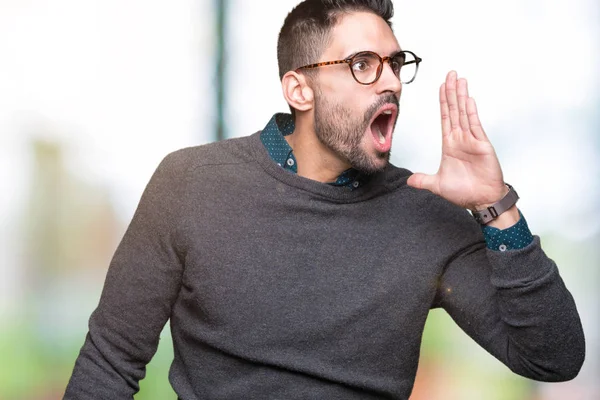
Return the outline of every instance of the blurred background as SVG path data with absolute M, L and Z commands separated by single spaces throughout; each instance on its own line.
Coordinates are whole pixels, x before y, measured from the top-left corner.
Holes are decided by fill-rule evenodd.
M 144 187 L 163 156 L 176 149 L 249 134 L 263 128 L 273 113 L 287 110 L 277 78 L 276 37 L 286 15 L 299 0 L 177 0 L 0 0 L 0 400 L 61 399 L 87 329 L 87 320 L 97 304 L 110 259 L 131 218 Z M 432 311 L 427 323 L 417 381 L 412 399 L 528 399 L 533 400 L 600 399 L 600 270 L 600 31 L 600 3 L 596 0 L 506 0 L 500 3 L 471 0 L 406 1 L 395 1 L 394 27 L 402 48 L 414 51 L 424 60 L 415 82 L 404 87 L 392 158 L 394 164 L 421 172 L 436 172 L 441 152 L 437 91 L 450 69 L 469 79 L 470 91 L 477 101 L 481 119 L 501 161 L 506 178 L 521 194 L 520 207 L 550 257 L 555 260 L 578 306 L 587 338 L 587 360 L 579 376 L 571 382 L 544 385 L 516 376 L 467 337 L 443 311 Z M 166 378 L 173 351 L 167 327 L 136 399 L 176 399 Z

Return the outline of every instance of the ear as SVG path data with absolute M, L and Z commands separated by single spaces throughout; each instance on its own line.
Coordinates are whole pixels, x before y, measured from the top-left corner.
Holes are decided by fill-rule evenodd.
M 313 108 L 314 94 L 313 90 L 309 86 L 305 75 L 293 71 L 289 71 L 282 77 L 282 87 L 284 98 L 290 106 L 299 111 L 307 111 Z

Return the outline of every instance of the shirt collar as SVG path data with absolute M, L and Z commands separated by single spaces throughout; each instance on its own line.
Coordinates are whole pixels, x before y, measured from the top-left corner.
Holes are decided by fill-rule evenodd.
M 284 137 L 293 133 L 295 128 L 294 122 L 291 114 L 276 113 L 269 121 L 260 134 L 260 138 L 273 161 L 283 168 L 293 173 L 297 173 L 297 162 L 294 156 L 293 151 Z M 351 168 L 341 173 L 331 185 L 338 186 L 345 186 L 351 189 L 357 188 L 365 184 L 366 176 L 362 174 L 356 169 Z

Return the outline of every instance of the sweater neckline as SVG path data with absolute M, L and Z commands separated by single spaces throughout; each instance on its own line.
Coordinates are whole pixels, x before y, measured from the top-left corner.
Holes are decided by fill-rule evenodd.
M 346 187 L 335 186 L 309 179 L 287 171 L 275 163 L 270 157 L 260 138 L 261 130 L 248 137 L 250 144 L 251 154 L 255 160 L 263 169 L 267 173 L 279 181 L 285 184 L 314 194 L 318 196 L 327 198 L 340 203 L 347 203 L 364 201 L 382 194 L 383 193 L 390 192 L 405 184 L 407 179 L 411 171 L 396 167 L 388 163 L 387 167 L 381 172 L 372 175 L 370 179 L 360 187 L 350 190 Z

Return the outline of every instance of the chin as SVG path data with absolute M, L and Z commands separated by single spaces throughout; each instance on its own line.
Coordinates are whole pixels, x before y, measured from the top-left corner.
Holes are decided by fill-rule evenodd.
M 382 171 L 388 166 L 390 157 L 390 153 L 388 152 L 386 153 L 379 153 L 374 163 L 375 168 L 375 172 L 380 172 Z
M 351 164 L 354 168 L 364 174 L 371 175 L 382 171 L 386 168 L 389 163 L 390 156 L 390 152 L 383 152 L 374 151 L 369 154 L 364 152 L 358 157 L 355 158 Z

